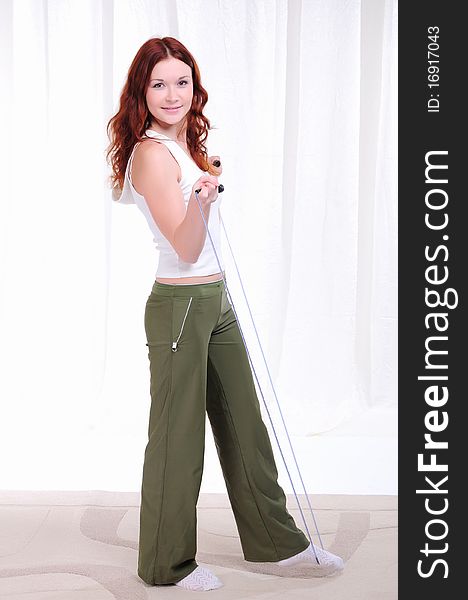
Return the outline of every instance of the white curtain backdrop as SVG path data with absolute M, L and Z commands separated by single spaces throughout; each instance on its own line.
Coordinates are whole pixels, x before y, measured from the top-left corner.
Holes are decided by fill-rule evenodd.
M 139 47 L 150 37 L 175 36 L 195 55 L 209 99 L 204 111 L 215 128 L 208 139 L 208 153 L 222 156 L 224 190 L 221 211 L 276 393 L 300 466 L 306 469 L 314 457 L 309 485 L 322 493 L 396 493 L 397 313 L 397 201 L 396 140 L 397 56 L 396 0 L 1 0 L 0 5 L 1 72 L 0 317 L 0 417 L 1 487 L 5 489 L 139 489 L 149 410 L 149 372 L 143 317 L 158 259 L 146 221 L 135 206 L 113 203 L 107 181 L 110 171 L 105 159 L 107 122 L 115 112 L 129 65 Z M 227 280 L 259 381 L 283 448 L 289 444 L 229 247 L 222 233 Z M 207 419 L 207 459 L 202 490 L 225 491 L 223 485 Z M 259 390 L 259 397 L 285 489 L 290 492 Z

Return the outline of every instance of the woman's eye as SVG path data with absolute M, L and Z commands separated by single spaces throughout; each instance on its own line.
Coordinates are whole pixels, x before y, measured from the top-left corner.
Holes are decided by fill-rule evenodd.
M 157 83 L 151 87 L 159 89 L 159 85 L 160 86 L 163 84 L 161 83 Z M 178 83 L 181 83 L 188 84 L 188 81 L 187 80 L 183 80 Z

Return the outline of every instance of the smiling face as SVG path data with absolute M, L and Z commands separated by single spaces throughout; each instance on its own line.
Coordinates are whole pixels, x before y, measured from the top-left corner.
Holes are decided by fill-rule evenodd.
M 191 69 L 187 64 L 173 57 L 169 57 L 160 61 L 153 67 L 146 95 L 146 100 L 148 108 L 153 117 L 151 126 L 162 130 L 171 137 L 176 137 L 181 123 L 190 110 L 193 96 L 193 85 Z

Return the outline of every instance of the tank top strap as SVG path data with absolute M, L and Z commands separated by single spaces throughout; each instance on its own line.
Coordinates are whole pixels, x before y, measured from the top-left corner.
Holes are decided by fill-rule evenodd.
M 133 148 L 130 156 L 128 162 L 128 176 L 131 184 L 133 185 L 131 174 L 132 170 L 132 163 L 135 151 L 138 146 L 141 143 L 142 139 L 135 144 Z

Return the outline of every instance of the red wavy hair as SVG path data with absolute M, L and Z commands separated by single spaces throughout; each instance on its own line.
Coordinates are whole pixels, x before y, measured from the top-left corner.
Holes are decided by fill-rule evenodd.
M 142 45 L 135 56 L 128 71 L 127 78 L 121 93 L 119 111 L 108 121 L 107 133 L 111 142 L 106 151 L 106 159 L 112 170 L 109 180 L 111 188 L 119 193 L 123 190 L 126 166 L 135 142 L 142 141 L 144 132 L 150 127 L 152 116 L 146 104 L 146 93 L 154 66 L 161 60 L 173 57 L 186 63 L 192 69 L 193 93 L 192 106 L 186 116 L 187 122 L 186 136 L 188 149 L 195 163 L 203 170 L 215 175 L 214 167 L 209 163 L 205 142 L 211 126 L 209 119 L 203 115 L 203 109 L 208 99 L 208 93 L 202 86 L 199 68 L 193 56 L 182 43 L 171 36 L 161 38 L 151 38 Z

